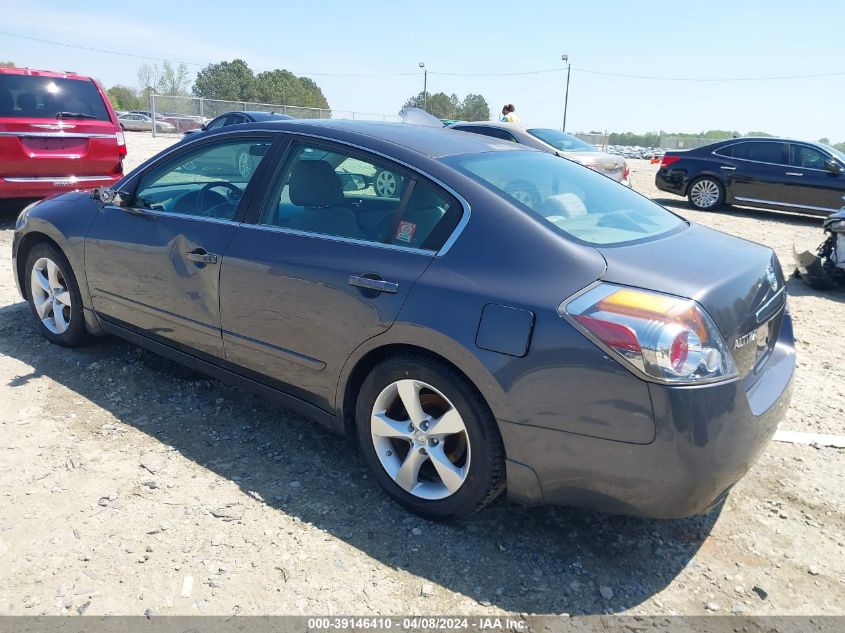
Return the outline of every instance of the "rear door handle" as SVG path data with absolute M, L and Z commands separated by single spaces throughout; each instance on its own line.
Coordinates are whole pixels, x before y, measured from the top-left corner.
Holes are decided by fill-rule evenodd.
M 210 253 L 200 248 L 193 251 L 186 253 L 186 258 L 191 261 L 207 264 L 218 264 L 218 255 Z
M 389 282 L 383 279 L 366 277 L 364 276 L 354 275 L 349 277 L 348 282 L 350 285 L 371 290 L 393 294 L 397 293 L 399 289 L 399 284 L 397 283 Z
M 728 170 L 732 171 L 736 170 L 736 167 L 732 166 L 723 165 L 719 168 L 723 170 Z
M 790 176 L 803 176 L 803 173 L 799 172 L 786 172 L 785 175 Z

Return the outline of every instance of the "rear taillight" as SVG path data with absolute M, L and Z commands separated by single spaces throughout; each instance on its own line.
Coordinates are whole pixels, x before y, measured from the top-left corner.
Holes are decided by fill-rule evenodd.
M 624 165 L 623 171 L 622 180 L 626 180 L 628 179 L 630 174 L 630 169 L 626 162 Z
M 125 136 L 121 130 L 116 133 L 116 138 L 118 147 L 119 155 L 122 158 L 127 155 L 127 149 L 126 145 Z
M 654 292 L 602 283 L 560 306 L 558 312 L 589 338 L 635 372 L 650 380 L 676 384 L 690 384 L 732 378 L 738 371 L 721 335 L 706 312 L 694 301 Z
M 668 155 L 664 155 L 660 163 L 660 167 L 667 167 L 671 165 L 680 160 L 681 160 L 681 156 Z

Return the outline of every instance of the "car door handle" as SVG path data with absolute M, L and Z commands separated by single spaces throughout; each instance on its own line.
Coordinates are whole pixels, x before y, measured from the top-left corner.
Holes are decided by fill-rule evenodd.
M 399 288 L 399 284 L 387 281 L 383 279 L 356 275 L 349 276 L 348 282 L 350 285 L 371 290 L 393 294 L 397 293 Z
M 206 251 L 202 248 L 186 253 L 186 258 L 191 261 L 207 264 L 218 264 L 218 255 Z
M 785 175 L 790 176 L 803 176 L 803 173 L 799 172 L 786 172 Z
M 723 165 L 719 168 L 723 170 L 728 170 L 732 171 L 736 170 L 736 167 L 732 166 L 729 166 Z

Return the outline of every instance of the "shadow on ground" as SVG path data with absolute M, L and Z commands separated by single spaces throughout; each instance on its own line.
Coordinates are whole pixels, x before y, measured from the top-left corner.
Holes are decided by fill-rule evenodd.
M 363 462 L 347 440 L 328 433 L 307 418 L 272 407 L 244 392 L 175 366 L 112 337 L 85 348 L 71 350 L 53 346 L 36 335 L 27 304 L 20 302 L 0 309 L 0 353 L 22 361 L 32 369 L 1 387 L 10 390 L 44 375 L 110 412 L 123 423 L 134 426 L 198 464 L 234 482 L 246 493 L 259 496 L 272 507 L 309 523 L 354 546 L 372 558 L 482 602 L 515 612 L 589 614 L 635 606 L 665 588 L 692 559 L 716 522 L 718 514 L 675 521 L 657 521 L 610 516 L 574 508 L 523 508 L 502 498 L 477 515 L 460 523 L 440 524 L 423 521 L 391 502 L 367 475 Z M 605 584 L 613 589 L 613 599 L 603 599 L 598 589 Z M 295 480 L 301 483 L 294 489 L 287 484 Z M 423 532 L 410 538 L 414 527 Z

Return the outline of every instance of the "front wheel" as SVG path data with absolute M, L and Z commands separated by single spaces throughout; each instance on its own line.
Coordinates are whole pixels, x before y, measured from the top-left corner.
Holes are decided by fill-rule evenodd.
M 706 211 L 717 209 L 724 203 L 725 197 L 725 191 L 723 185 L 717 179 L 705 176 L 697 179 L 690 186 L 688 194 L 688 199 L 692 206 L 699 210 Z
M 389 360 L 375 367 L 363 383 L 356 408 L 358 438 L 367 466 L 378 483 L 392 498 L 411 511 L 426 518 L 438 520 L 465 517 L 479 510 L 495 498 L 504 488 L 504 449 L 496 422 L 484 400 L 466 378 L 449 365 L 425 356 L 408 355 Z
M 52 245 L 47 243 L 38 243 L 27 254 L 26 265 L 28 285 L 28 301 L 33 314 L 36 319 L 36 327 L 41 335 L 56 344 L 71 347 L 84 343 L 88 337 L 83 314 L 81 294 L 71 266 L 64 254 Z

